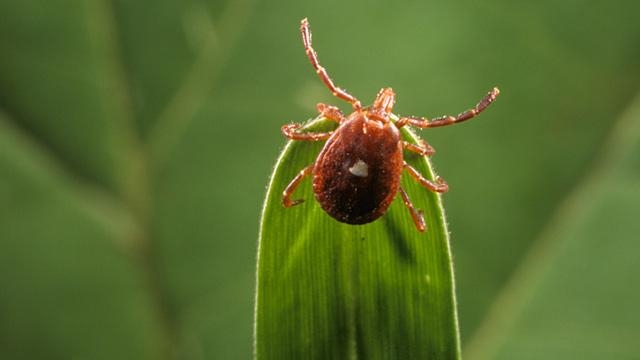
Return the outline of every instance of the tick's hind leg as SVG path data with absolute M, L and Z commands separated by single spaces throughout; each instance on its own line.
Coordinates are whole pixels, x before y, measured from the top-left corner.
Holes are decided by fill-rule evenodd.
M 408 150 L 424 156 L 430 156 L 434 154 L 435 153 L 435 149 L 430 145 L 423 140 L 422 141 L 421 139 L 419 144 L 413 144 L 406 141 L 403 141 L 403 147 Z
M 425 231 L 426 227 L 422 211 L 416 209 L 410 200 L 405 190 L 400 186 L 399 191 L 402 197 L 403 202 L 410 212 L 415 225 L 418 231 L 423 232 Z
M 306 53 L 317 74 L 333 95 L 350 103 L 354 109 L 358 110 L 362 107 L 360 101 L 344 90 L 335 85 L 328 74 L 325 68 L 320 65 L 315 51 L 312 46 L 311 37 L 308 20 L 306 18 L 301 21 L 301 33 Z
M 304 178 L 312 173 L 314 164 L 311 164 L 299 172 L 292 180 L 287 186 L 283 192 L 282 201 L 283 205 L 288 208 L 299 204 L 303 202 L 303 199 L 299 199 L 293 200 L 289 197 L 293 194 L 300 183 Z
M 296 131 L 303 126 L 299 124 L 288 124 L 282 126 L 281 129 L 282 133 L 288 138 L 293 140 L 297 140 L 318 141 L 327 140 L 331 136 L 332 132 L 316 133 L 301 133 Z
M 401 127 L 407 124 L 422 128 L 445 126 L 465 121 L 470 119 L 476 116 L 487 108 L 496 98 L 499 94 L 499 88 L 493 88 L 475 107 L 461 113 L 454 117 L 449 115 L 438 117 L 430 120 L 426 118 L 416 117 L 403 117 L 398 120 L 396 124 L 397 127 Z
M 405 162 L 404 161 L 404 166 L 410 175 L 422 185 L 428 189 L 434 192 L 442 193 L 448 191 L 448 186 L 446 182 L 441 178 L 437 177 L 435 183 L 425 178 L 414 168 Z

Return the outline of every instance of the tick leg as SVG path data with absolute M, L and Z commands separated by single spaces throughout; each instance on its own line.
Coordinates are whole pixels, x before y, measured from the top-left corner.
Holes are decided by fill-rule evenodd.
M 423 140 L 422 141 L 421 139 L 419 144 L 413 144 L 406 141 L 403 141 L 403 147 L 406 149 L 416 153 L 420 155 L 426 156 L 430 156 L 434 154 L 435 153 L 435 149 L 430 145 Z
M 405 205 L 409 210 L 411 214 L 413 220 L 418 231 L 423 232 L 425 231 L 426 227 L 422 211 L 416 209 L 410 200 L 405 190 L 401 186 L 399 189 L 403 201 Z
M 461 113 L 456 116 L 447 115 L 435 118 L 430 120 L 426 118 L 416 117 L 401 117 L 396 123 L 396 127 L 401 127 L 407 124 L 422 128 L 427 128 L 445 126 L 465 121 L 470 119 L 476 116 L 487 108 L 496 98 L 499 94 L 499 89 L 494 87 L 475 107 Z
M 446 182 L 440 177 L 436 177 L 436 181 L 435 183 L 425 178 L 414 168 L 405 162 L 404 161 L 404 166 L 410 175 L 422 185 L 428 189 L 434 192 L 442 193 L 448 191 L 448 186 Z
M 299 140 L 316 141 L 327 140 L 331 136 L 331 132 L 321 133 L 301 133 L 296 131 L 302 127 L 300 124 L 288 124 L 281 127 L 282 133 L 288 138 L 294 140 Z
M 291 196 L 295 191 L 299 184 L 304 178 L 312 173 L 313 169 L 313 164 L 306 167 L 297 174 L 293 179 L 287 186 L 283 192 L 282 202 L 284 206 L 288 208 L 300 204 L 305 200 L 301 199 L 291 200 Z
M 315 51 L 312 46 L 311 35 L 307 18 L 306 18 L 301 21 L 301 33 L 306 53 L 311 62 L 316 72 L 327 87 L 331 91 L 333 95 L 350 103 L 356 111 L 357 110 L 361 109 L 361 103 L 356 98 L 334 84 L 327 72 L 325 68 L 320 65 Z
M 334 106 L 323 104 L 325 103 L 318 103 L 316 107 L 321 116 L 339 123 L 343 122 L 345 119 L 344 115 L 340 109 Z

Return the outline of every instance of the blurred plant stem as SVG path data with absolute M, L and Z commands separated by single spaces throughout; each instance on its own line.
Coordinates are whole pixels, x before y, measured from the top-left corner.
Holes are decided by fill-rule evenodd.
M 113 110 L 113 120 L 119 122 L 118 133 L 113 140 L 118 142 L 116 147 L 119 151 L 117 170 L 120 196 L 135 216 L 138 226 L 129 234 L 127 243 L 132 249 L 137 263 L 145 277 L 146 286 L 153 300 L 158 324 L 163 337 L 156 352 L 166 359 L 170 359 L 183 352 L 180 345 L 179 314 L 170 304 L 170 294 L 165 282 L 157 246 L 154 242 L 152 231 L 153 218 L 155 178 L 158 169 L 179 141 L 198 108 L 204 102 L 213 86 L 215 76 L 221 70 L 237 40 L 245 29 L 253 1 L 230 1 L 221 15 L 218 28 L 207 15 L 207 9 L 199 7 L 192 10 L 200 20 L 196 29 L 200 48 L 191 68 L 184 77 L 178 89 L 159 117 L 147 140 L 138 135 L 135 128 L 135 116 L 131 100 L 131 90 L 118 41 L 118 24 L 112 4 L 107 2 L 93 2 L 87 5 L 87 18 L 92 27 L 90 34 L 93 38 L 94 51 L 102 56 L 106 70 L 101 80 L 114 96 L 104 97 L 105 106 Z

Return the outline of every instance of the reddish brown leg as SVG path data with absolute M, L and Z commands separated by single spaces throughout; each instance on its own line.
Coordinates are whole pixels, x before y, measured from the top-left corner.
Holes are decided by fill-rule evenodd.
M 425 231 L 426 227 L 423 215 L 422 216 L 422 211 L 416 210 L 414 206 L 410 200 L 405 190 L 401 186 L 399 189 L 403 201 L 405 205 L 409 210 L 411 214 L 413 220 L 418 231 L 423 232 Z
M 299 199 L 293 200 L 289 197 L 293 194 L 300 183 L 304 178 L 312 173 L 314 164 L 313 164 L 306 167 L 297 174 L 287 186 L 283 192 L 282 202 L 285 207 L 291 207 L 299 204 L 303 202 L 303 199 Z
M 496 98 L 499 94 L 499 88 L 493 88 L 475 107 L 461 113 L 454 117 L 449 115 L 439 117 L 430 120 L 426 118 L 416 117 L 402 117 L 396 122 L 396 126 L 399 128 L 407 124 L 422 128 L 427 128 L 445 126 L 465 121 L 470 119 L 476 116 L 487 108 Z
M 430 145 L 423 140 L 422 141 L 421 139 L 419 144 L 414 144 L 404 141 L 403 142 L 403 147 L 406 149 L 416 153 L 420 155 L 426 156 L 430 156 L 434 154 L 435 153 L 435 149 Z
M 307 18 L 306 18 L 301 21 L 301 33 L 306 53 L 311 62 L 312 65 L 320 78 L 332 93 L 333 95 L 350 103 L 356 111 L 357 110 L 361 109 L 361 104 L 356 98 L 334 84 L 327 72 L 325 68 L 320 65 L 315 51 L 312 46 L 311 35 Z
M 440 177 L 436 177 L 436 181 L 435 183 L 425 178 L 414 168 L 405 162 L 404 161 L 404 166 L 408 172 L 410 176 L 411 176 L 415 179 L 422 185 L 428 189 L 434 192 L 442 193 L 448 191 L 448 186 L 444 180 Z
M 331 136 L 331 132 L 321 133 L 300 133 L 296 131 L 303 126 L 299 124 L 288 124 L 282 126 L 281 130 L 284 135 L 290 139 L 295 140 L 299 140 L 316 141 L 327 140 Z
M 334 106 L 329 105 L 322 103 L 318 103 L 316 107 L 321 116 L 334 121 L 340 123 L 345 120 L 344 115 L 340 109 Z

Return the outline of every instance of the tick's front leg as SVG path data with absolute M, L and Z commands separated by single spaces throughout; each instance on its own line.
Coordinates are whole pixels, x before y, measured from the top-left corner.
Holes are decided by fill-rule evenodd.
M 283 192 L 282 201 L 283 205 L 288 208 L 300 204 L 305 200 L 301 199 L 292 200 L 291 195 L 293 194 L 300 183 L 304 178 L 312 173 L 314 164 L 313 164 L 306 167 L 297 174 L 287 186 Z
M 317 74 L 331 92 L 335 96 L 348 102 L 353 106 L 354 110 L 358 110 L 361 109 L 361 103 L 353 96 L 344 90 L 335 85 L 324 67 L 321 66 L 316 53 L 312 46 L 311 34 L 308 21 L 306 18 L 301 21 L 301 33 L 306 53 Z
M 288 138 L 293 140 L 297 140 L 318 141 L 326 140 L 330 137 L 332 132 L 318 133 L 301 133 L 296 131 L 303 126 L 299 124 L 288 124 L 283 126 L 282 126 L 281 130 L 284 135 Z
M 403 117 L 398 120 L 396 124 L 399 128 L 407 124 L 409 124 L 421 128 L 427 128 L 445 126 L 465 121 L 473 118 L 486 109 L 496 98 L 500 92 L 498 88 L 493 88 L 475 107 L 461 113 L 456 116 L 447 115 L 435 118 L 430 120 L 430 119 L 419 117 Z
M 422 185 L 428 189 L 434 192 L 442 193 L 448 191 L 448 186 L 446 182 L 441 178 L 437 177 L 435 183 L 425 178 L 414 168 L 405 162 L 404 161 L 404 166 L 410 175 Z

